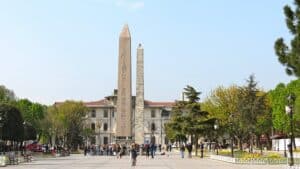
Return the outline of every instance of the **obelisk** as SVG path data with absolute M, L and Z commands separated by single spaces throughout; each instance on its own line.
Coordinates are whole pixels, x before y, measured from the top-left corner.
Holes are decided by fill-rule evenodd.
M 144 144 L 144 50 L 141 44 L 140 43 L 137 49 L 137 57 L 136 76 L 136 91 L 135 118 L 135 143 L 140 144 Z
M 131 72 L 131 38 L 128 26 L 126 23 L 123 28 L 119 37 L 119 52 L 118 75 L 118 85 L 117 104 L 117 108 L 116 135 L 117 139 L 131 139 L 132 135 L 132 120 L 131 122 L 132 116 L 132 95 Z

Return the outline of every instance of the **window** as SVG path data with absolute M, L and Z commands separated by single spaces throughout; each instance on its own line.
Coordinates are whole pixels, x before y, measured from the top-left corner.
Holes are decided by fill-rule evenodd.
M 95 130 L 95 123 L 91 123 L 91 129 L 94 130 Z
M 93 136 L 89 139 L 91 139 L 91 144 L 95 144 L 96 143 L 96 139 L 95 136 Z
M 155 131 L 156 129 L 155 123 L 152 123 L 151 126 L 151 131 Z
M 155 110 L 151 110 L 151 118 L 155 118 Z
M 104 144 L 108 144 L 108 137 L 103 137 L 103 140 Z
M 106 131 L 107 131 L 108 127 L 108 124 L 106 123 L 104 123 L 103 130 Z
M 112 112 L 112 117 L 114 117 L 114 113 L 115 114 L 113 110 Z
M 91 113 L 91 117 L 94 118 L 96 117 L 96 111 L 93 109 Z
M 106 110 L 104 110 L 104 118 L 107 118 L 108 116 L 108 111 Z
M 161 116 L 164 117 L 169 117 L 170 112 L 166 110 L 162 110 L 162 112 Z

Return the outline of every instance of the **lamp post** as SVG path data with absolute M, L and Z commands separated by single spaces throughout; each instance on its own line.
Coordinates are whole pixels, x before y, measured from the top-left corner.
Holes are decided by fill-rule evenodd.
M 27 124 L 24 120 L 23 124 L 24 130 L 24 157 L 26 154 L 26 146 L 27 132 Z
M 216 132 L 216 142 L 215 146 L 217 151 L 217 156 L 218 154 L 218 147 L 219 149 L 218 144 L 218 135 L 217 131 L 219 127 L 218 121 L 216 119 L 214 126 L 214 128 Z
M 231 113 L 230 116 L 230 130 L 231 144 L 231 156 L 233 159 L 234 155 L 233 142 L 234 141 L 233 138 L 233 113 Z
M 290 154 L 291 161 L 290 159 L 289 164 L 291 166 L 295 165 L 294 164 L 293 151 L 293 140 L 294 136 L 293 129 L 293 106 L 295 99 L 296 99 L 294 94 L 292 93 L 290 94 L 289 94 L 287 98 L 288 104 L 285 108 L 286 114 L 289 115 L 290 121 L 290 144 L 288 146 Z
M 3 137 L 2 139 L 3 135 L 3 127 L 4 123 L 3 125 L 3 119 L 1 115 L 0 118 L 0 131 L 1 129 L 0 134 L 0 140 L 2 141 L 1 146 L 1 154 L 3 152 L 4 152 L 3 149 Z M 3 154 L 4 154 L 4 153 L 3 153 Z

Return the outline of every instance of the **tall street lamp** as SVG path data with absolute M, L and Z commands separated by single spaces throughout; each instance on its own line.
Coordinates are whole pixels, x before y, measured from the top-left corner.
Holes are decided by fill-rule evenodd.
M 293 105 L 296 98 L 294 94 L 292 93 L 290 94 L 289 94 L 287 98 L 288 104 L 285 108 L 285 110 L 290 119 L 290 144 L 288 146 L 290 154 L 291 161 L 290 159 L 289 164 L 291 166 L 295 165 L 294 164 L 293 151 L 293 140 L 294 136 L 293 129 Z
M 3 148 L 3 143 L 4 145 L 3 138 L 3 128 L 4 124 L 3 120 L 5 120 L 1 117 L 3 116 L 0 116 L 0 131 L 1 129 L 0 134 L 0 140 L 2 141 L 1 146 L 1 154 L 3 150 L 4 153 Z
M 231 157 L 233 158 L 234 157 L 234 153 L 233 142 L 234 142 L 233 135 L 233 122 L 234 118 L 233 120 L 234 117 L 232 112 L 230 115 L 230 130 L 231 144 Z
M 218 154 L 218 147 L 219 149 L 218 144 L 218 135 L 217 131 L 219 127 L 218 121 L 216 119 L 214 126 L 214 128 L 216 132 L 216 141 L 215 145 L 217 152 L 217 156 Z
M 26 154 L 26 146 L 27 132 L 27 124 L 24 120 L 23 124 L 24 130 L 24 157 Z

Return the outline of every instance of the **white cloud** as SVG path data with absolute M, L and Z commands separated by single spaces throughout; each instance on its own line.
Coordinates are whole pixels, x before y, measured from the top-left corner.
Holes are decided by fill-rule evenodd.
M 116 4 L 116 6 L 125 8 L 131 10 L 135 10 L 142 9 L 144 6 L 144 2 L 142 1 L 137 1 L 121 0 L 117 0 L 115 4 Z

